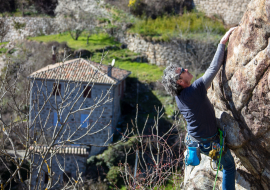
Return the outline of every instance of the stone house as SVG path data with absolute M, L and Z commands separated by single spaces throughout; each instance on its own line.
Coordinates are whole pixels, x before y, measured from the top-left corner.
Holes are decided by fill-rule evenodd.
M 101 152 L 104 148 L 91 145 L 106 145 L 112 142 L 114 132 L 120 115 L 121 115 L 120 100 L 124 93 L 126 86 L 126 79 L 131 72 L 79 58 L 60 63 L 49 65 L 33 73 L 29 76 L 31 92 L 30 95 L 30 104 L 29 119 L 31 126 L 31 133 L 36 141 L 36 146 L 31 148 L 39 158 L 48 147 L 50 143 L 54 144 L 51 151 L 55 150 L 55 155 L 62 158 L 64 155 L 71 160 L 79 160 L 79 169 L 85 168 L 86 160 L 89 156 L 95 155 Z M 54 166 L 55 174 L 59 174 L 60 180 L 61 183 L 66 180 L 65 175 L 60 175 L 61 171 Z M 69 171 L 77 171 L 73 168 L 67 166 L 69 175 L 75 178 L 76 174 Z M 46 175 L 42 174 L 44 177 L 42 184 L 46 181 Z M 52 166 L 57 163 L 52 159 Z M 60 163 L 65 163 L 63 159 Z M 84 150 L 82 154 L 81 148 Z

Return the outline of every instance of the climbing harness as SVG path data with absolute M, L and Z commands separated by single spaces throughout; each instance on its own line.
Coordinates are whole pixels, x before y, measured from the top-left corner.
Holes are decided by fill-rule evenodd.
M 209 153 L 209 157 L 211 158 L 210 164 L 211 168 L 215 171 L 217 171 L 217 169 L 214 169 L 212 165 L 213 161 L 216 163 L 216 166 L 219 164 L 217 163 L 218 161 L 221 157 L 220 154 L 221 156 L 221 150 L 222 152 L 221 148 L 222 149 L 219 143 L 217 143 L 213 142 L 212 145 L 212 149 Z M 222 169 L 218 168 L 222 171 L 223 167 Z

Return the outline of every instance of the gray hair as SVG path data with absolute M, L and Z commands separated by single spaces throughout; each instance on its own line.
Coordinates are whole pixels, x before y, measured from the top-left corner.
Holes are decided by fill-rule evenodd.
M 176 74 L 176 70 L 181 66 L 179 66 L 175 64 L 171 64 L 164 70 L 164 74 L 162 78 L 162 83 L 165 88 L 166 92 L 172 96 L 174 96 L 179 95 L 182 90 L 183 89 L 181 85 L 177 84 L 177 81 L 179 78 L 178 74 Z

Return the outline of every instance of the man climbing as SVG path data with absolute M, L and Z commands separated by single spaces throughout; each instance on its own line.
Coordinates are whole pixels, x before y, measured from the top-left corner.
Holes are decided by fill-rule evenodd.
M 184 117 L 187 123 L 187 129 L 188 133 L 187 138 L 189 141 L 188 143 L 198 142 L 201 153 L 208 155 L 212 148 L 213 143 L 219 143 L 218 128 L 216 122 L 214 109 L 207 96 L 207 91 L 223 62 L 224 57 L 225 45 L 234 29 L 235 27 L 229 30 L 223 37 L 221 40 L 211 64 L 202 77 L 196 80 L 191 85 L 191 81 L 194 76 L 188 72 L 188 69 L 172 64 L 167 67 L 164 71 L 162 82 L 167 92 L 171 95 L 175 97 L 177 105 L 181 113 Z M 234 160 L 229 149 L 228 149 L 224 155 L 222 153 L 221 162 L 223 169 L 223 175 L 222 190 L 235 190 L 235 167 Z

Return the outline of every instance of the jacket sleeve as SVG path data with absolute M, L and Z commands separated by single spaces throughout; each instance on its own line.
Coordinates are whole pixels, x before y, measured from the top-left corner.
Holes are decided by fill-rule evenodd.
M 204 75 L 202 76 L 205 87 L 207 90 L 210 87 L 211 83 L 219 70 L 222 64 L 224 58 L 224 54 L 225 46 L 224 44 L 219 44 L 217 50 L 213 59 L 209 67 L 206 71 Z

